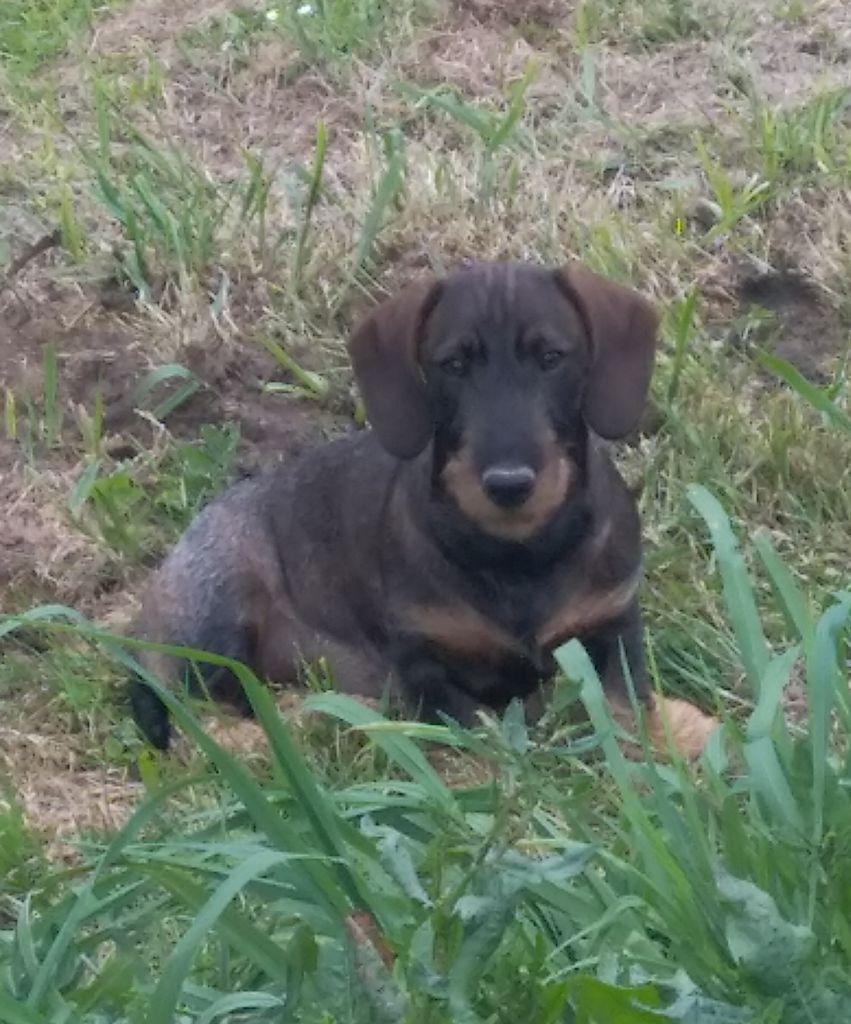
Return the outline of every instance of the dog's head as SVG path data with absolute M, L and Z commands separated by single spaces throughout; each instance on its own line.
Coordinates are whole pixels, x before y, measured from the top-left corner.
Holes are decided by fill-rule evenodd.
M 371 422 L 384 448 L 401 459 L 414 458 L 433 440 L 435 476 L 466 516 L 491 534 L 521 541 L 542 527 L 566 499 L 576 474 L 576 457 L 586 437 L 586 424 L 605 439 L 621 438 L 635 428 L 644 406 L 653 364 L 657 318 L 651 306 L 637 294 L 573 264 L 556 271 L 528 264 L 495 263 L 466 266 L 441 280 L 430 278 L 417 282 L 378 308 L 354 333 L 349 346 L 355 372 Z

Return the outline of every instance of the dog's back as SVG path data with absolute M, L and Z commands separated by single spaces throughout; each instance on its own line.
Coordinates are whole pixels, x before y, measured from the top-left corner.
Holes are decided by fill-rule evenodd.
M 134 633 L 141 639 L 174 646 L 184 646 L 241 661 L 265 677 L 284 683 L 297 681 L 303 663 L 325 658 L 331 670 L 352 682 L 354 691 L 379 692 L 386 673 L 378 649 L 382 641 L 380 583 L 376 572 L 382 540 L 382 513 L 397 465 L 367 431 L 318 446 L 276 472 L 239 481 L 198 515 L 148 584 Z M 192 692 L 207 688 L 211 696 L 245 709 L 241 689 L 230 673 L 199 662 L 193 669 L 183 658 L 145 650 L 138 657 L 146 669 L 165 682 L 184 681 Z M 135 683 L 130 691 L 134 714 L 145 735 L 158 747 L 169 745 L 168 719 L 162 703 L 144 684 Z

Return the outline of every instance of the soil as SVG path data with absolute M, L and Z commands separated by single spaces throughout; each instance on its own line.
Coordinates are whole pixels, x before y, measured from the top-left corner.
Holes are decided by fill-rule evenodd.
M 766 346 L 776 355 L 791 363 L 805 376 L 816 383 L 826 383 L 830 378 L 829 368 L 833 358 L 844 350 L 851 340 L 851 332 L 839 314 L 807 279 L 794 272 L 781 271 L 747 276 L 740 282 L 739 293 L 743 311 L 757 307 L 773 314 Z
M 34 267 L 0 297 L 0 380 L 14 394 L 19 437 L 25 429 L 27 399 L 38 409 L 42 406 L 44 351 L 48 344 L 55 346 L 58 368 L 58 400 L 62 410 L 62 444 L 51 451 L 39 445 L 37 474 L 32 471 L 24 446 L 4 435 L 0 440 L 0 503 L 4 510 L 0 554 L 0 611 L 39 601 L 64 601 L 91 612 L 99 607 L 98 596 L 114 587 L 104 581 L 108 559 L 63 514 L 63 499 L 82 467 L 82 448 L 72 440 L 79 437 L 74 410 L 92 411 L 99 391 L 104 401 L 104 448 L 116 461 L 151 448 L 159 427 L 142 413 L 133 399 L 139 384 L 152 367 L 163 364 L 161 344 L 152 343 L 152 321 L 104 307 L 101 288 L 86 289 L 57 283 L 44 268 Z M 201 424 L 238 424 L 241 440 L 235 471 L 239 473 L 271 466 L 340 431 L 352 421 L 308 400 L 263 391 L 262 383 L 281 379 L 280 367 L 254 343 L 219 337 L 210 319 L 205 325 L 194 324 L 169 357 L 187 368 L 203 383 L 200 390 L 168 417 L 165 427 L 174 437 L 196 438 Z M 108 612 L 113 616 L 119 595 L 112 593 Z

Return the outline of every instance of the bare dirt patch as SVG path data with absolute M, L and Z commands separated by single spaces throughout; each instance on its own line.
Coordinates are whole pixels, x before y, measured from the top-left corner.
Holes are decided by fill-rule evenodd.
M 805 376 L 817 383 L 826 383 L 851 342 L 851 326 L 839 298 L 824 284 L 824 267 L 798 263 L 781 249 L 771 252 L 771 262 L 746 259 L 729 253 L 707 268 L 700 280 L 701 295 L 705 305 L 704 314 L 712 336 L 736 347 L 756 344 L 786 360 Z M 760 373 L 762 382 L 774 381 L 774 377 Z
M 456 0 L 453 6 L 462 19 L 489 25 L 523 27 L 528 25 L 539 26 L 553 26 L 563 24 L 567 21 L 574 5 L 570 4 L 570 10 L 563 0 L 516 0 L 508 4 L 503 0 Z
M 72 526 L 62 509 L 64 496 L 69 484 L 67 466 L 57 462 L 54 469 L 42 465 L 37 478 L 26 469 L 16 445 L 3 441 L 0 445 L 0 507 L 3 513 L 3 525 L 0 533 L 0 613 L 16 611 L 35 603 L 50 602 L 84 605 L 102 592 L 105 580 L 112 581 L 113 575 L 106 553 Z
M 806 278 L 789 271 L 758 274 L 744 278 L 739 284 L 739 292 L 744 310 L 754 307 L 769 311 L 775 318 L 769 346 L 774 353 L 792 364 L 808 378 L 818 381 L 826 381 L 829 376 L 830 365 L 836 356 L 844 352 L 851 338 L 848 325 L 844 324 L 838 313 Z
M 115 614 L 122 601 L 122 591 L 137 574 L 128 565 L 120 569 L 108 552 L 73 525 L 67 503 L 74 483 L 86 463 L 79 422 L 93 412 L 98 392 L 104 401 L 104 454 L 118 460 L 151 450 L 163 428 L 177 438 L 195 439 L 204 424 L 234 423 L 241 428 L 237 472 L 270 467 L 343 428 L 348 417 L 333 414 L 315 402 L 263 391 L 263 383 L 286 379 L 280 367 L 253 341 L 219 334 L 208 311 L 176 315 L 117 314 L 103 306 L 101 289 L 59 280 L 51 268 L 33 263 L 0 298 L 0 379 L 15 398 L 18 439 L 0 438 L 0 502 L 5 516 L 0 538 L 0 611 L 56 600 L 95 614 Z M 186 367 L 200 383 L 200 389 L 159 427 L 139 407 L 137 387 L 150 370 L 170 360 Z M 57 358 L 57 436 L 48 442 L 43 436 L 45 351 L 51 344 Z
M 181 60 L 174 68 L 162 123 L 178 134 L 205 165 L 224 181 L 245 173 L 244 150 L 261 151 L 268 166 L 276 168 L 285 160 L 309 161 L 315 148 L 318 124 L 324 123 L 329 133 L 331 163 L 343 163 L 349 139 L 360 132 L 361 119 L 348 100 L 320 73 L 286 72 L 298 62 L 293 46 L 275 38 L 261 43 L 245 66 L 234 71 L 226 55 L 212 52 L 191 61 Z

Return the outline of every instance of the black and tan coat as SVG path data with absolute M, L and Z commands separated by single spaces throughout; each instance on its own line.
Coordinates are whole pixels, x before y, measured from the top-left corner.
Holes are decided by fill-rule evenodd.
M 639 699 L 652 705 L 644 664 L 638 594 L 641 566 L 640 526 L 635 501 L 599 440 L 620 438 L 634 430 L 644 406 L 654 358 L 657 317 L 645 299 L 574 264 L 556 271 L 524 263 L 466 265 L 443 279 L 423 279 L 378 308 L 353 335 L 348 349 L 373 428 L 319 447 L 271 475 L 242 481 L 200 514 L 152 580 L 136 632 L 147 639 L 199 648 L 240 659 L 273 682 L 293 682 L 303 664 L 324 658 L 340 690 L 375 698 L 388 688 L 413 712 L 432 719 L 441 711 L 469 723 L 478 707 L 501 709 L 513 698 L 532 698 L 555 671 L 553 649 L 572 637 L 583 640 L 616 707 L 627 704 L 622 651 Z M 170 732 L 164 706 L 139 682 L 131 692 L 136 719 L 153 744 L 167 746 Z M 684 752 L 695 753 L 710 724 L 696 709 L 674 702 L 670 722 Z M 211 692 L 239 704 L 238 686 L 219 670 L 207 679 Z M 185 670 L 176 660 L 148 653 L 144 661 L 158 675 L 172 679 Z

